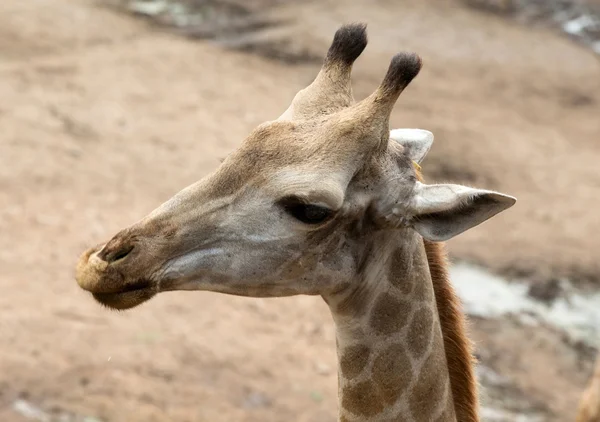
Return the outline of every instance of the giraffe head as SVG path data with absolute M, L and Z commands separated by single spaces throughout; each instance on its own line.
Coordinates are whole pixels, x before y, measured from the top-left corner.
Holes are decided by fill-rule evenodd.
M 414 54 L 400 53 L 394 57 L 381 84 L 372 95 L 356 104 L 353 99 L 350 78 L 352 64 L 367 45 L 365 25 L 346 25 L 337 31 L 320 72 L 312 84 L 298 93 L 287 110 L 276 120 L 259 125 L 213 174 L 184 189 L 140 221 L 116 234 L 111 240 L 85 252 L 77 265 L 77 283 L 107 307 L 119 309 L 131 308 L 149 299 L 159 292 L 173 290 L 206 290 L 257 297 L 315 294 L 326 295 L 352 284 L 357 269 L 360 241 L 349 241 L 377 231 L 411 228 L 430 240 L 444 240 L 480 223 L 514 204 L 514 198 L 495 192 L 454 185 L 424 185 L 417 180 L 414 164 L 422 161 L 434 138 L 428 131 L 412 130 L 389 131 L 390 112 L 400 94 L 421 69 L 421 59 Z

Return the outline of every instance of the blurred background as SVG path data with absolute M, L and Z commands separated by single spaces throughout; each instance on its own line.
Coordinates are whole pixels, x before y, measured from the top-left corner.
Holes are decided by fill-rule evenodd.
M 157 0 L 153 1 L 37 0 L 1 0 L 0 9 L 0 421 L 120 422 L 159 421 L 335 422 L 337 405 L 334 328 L 327 308 L 320 298 L 250 299 L 200 292 L 167 293 L 128 313 L 109 312 L 97 305 L 74 281 L 74 265 L 81 252 L 141 218 L 176 192 L 213 170 L 255 125 L 281 115 L 297 91 L 312 81 L 338 25 L 357 20 L 368 22 L 370 43 L 353 68 L 355 97 L 364 98 L 379 84 L 393 54 L 403 49 L 420 53 L 425 68 L 401 98 L 392 117 L 392 127 L 418 127 L 433 131 L 437 141 L 422 167 L 427 180 L 456 182 L 506 192 L 520 199 L 513 209 L 449 242 L 455 285 L 464 302 L 478 358 L 485 421 L 573 421 L 578 400 L 591 374 L 600 338 L 600 173 L 600 0 L 372 0 Z

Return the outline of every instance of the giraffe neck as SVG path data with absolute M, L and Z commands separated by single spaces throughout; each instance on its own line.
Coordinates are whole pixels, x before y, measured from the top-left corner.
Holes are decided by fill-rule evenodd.
M 423 241 L 413 231 L 405 230 L 400 235 L 391 233 L 377 235 L 367 247 L 359 267 L 358 279 L 351 287 L 326 299 L 331 309 L 336 326 L 336 339 L 338 355 L 339 404 L 339 421 L 359 421 L 363 422 L 386 421 L 456 421 L 442 334 L 429 267 Z

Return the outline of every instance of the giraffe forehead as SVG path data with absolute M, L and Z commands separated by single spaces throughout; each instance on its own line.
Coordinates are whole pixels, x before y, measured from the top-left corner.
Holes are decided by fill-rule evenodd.
M 330 115 L 320 115 L 311 119 L 296 121 L 280 120 L 265 122 L 256 127 L 246 138 L 243 142 L 240 149 L 246 152 L 246 158 L 269 158 L 269 162 L 279 164 L 303 163 L 310 162 L 317 164 L 336 165 L 345 168 L 352 167 L 351 161 L 363 160 L 375 150 L 374 145 L 379 144 L 380 132 L 364 122 L 360 110 L 352 111 L 344 110 Z
M 407 159 L 403 155 L 401 146 L 394 145 L 389 153 L 384 149 L 373 150 L 366 138 L 377 136 L 361 125 L 355 126 L 350 117 L 342 113 L 337 113 L 332 115 L 304 121 L 280 121 L 266 122 L 255 128 L 236 150 L 224 161 L 211 184 L 221 193 L 225 192 L 229 193 L 253 186 L 266 189 L 273 197 L 291 195 L 300 197 L 311 203 L 321 203 L 336 210 L 342 207 L 346 190 L 351 180 L 367 181 L 381 177 L 384 166 L 395 167 L 394 172 L 403 167 L 413 170 L 409 160 L 407 165 L 402 166 Z M 390 166 L 390 158 L 396 162 L 395 166 Z

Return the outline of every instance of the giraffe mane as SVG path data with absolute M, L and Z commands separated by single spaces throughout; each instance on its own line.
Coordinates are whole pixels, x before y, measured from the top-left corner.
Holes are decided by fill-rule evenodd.
M 450 281 L 447 254 L 443 243 L 429 241 L 424 239 L 424 243 L 434 291 L 444 344 L 445 353 L 448 367 L 451 388 L 457 421 L 464 422 L 479 422 L 478 395 L 478 385 L 476 380 L 474 368 L 476 360 L 473 354 L 473 346 L 467 334 L 466 322 L 460 301 Z M 419 166 L 417 170 L 417 178 L 422 182 L 424 181 Z

